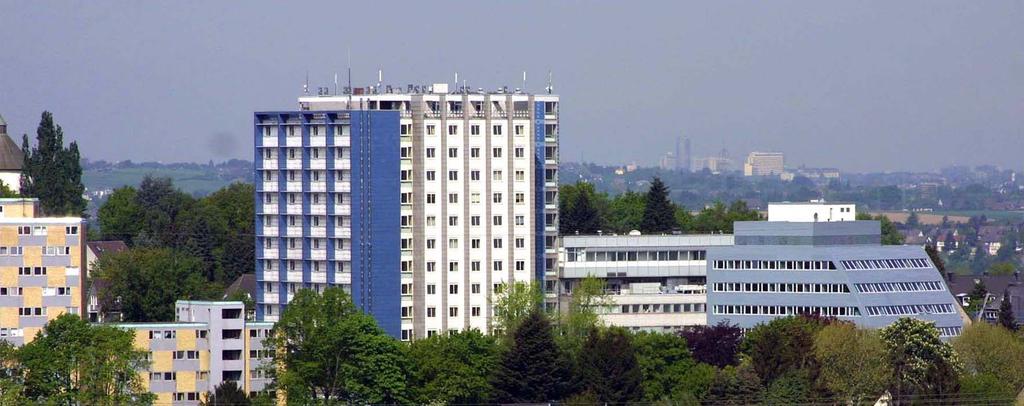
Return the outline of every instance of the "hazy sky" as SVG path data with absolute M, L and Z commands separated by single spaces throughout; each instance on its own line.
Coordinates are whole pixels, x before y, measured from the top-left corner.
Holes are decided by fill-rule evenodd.
M 473 87 L 521 86 L 522 71 L 528 71 L 528 89 L 540 93 L 550 69 L 562 101 L 562 160 L 651 164 L 672 147 L 676 135 L 691 137 L 696 156 L 710 155 L 725 147 L 735 159 L 754 149 L 785 151 L 788 165 L 833 166 L 849 171 L 934 169 L 945 165 L 990 163 L 1024 169 L 1024 1 L 680 2 L 339 2 L 30 2 L 0 1 L 0 110 L 13 134 L 34 133 L 42 109 L 52 110 L 68 137 L 78 141 L 86 158 L 116 160 L 202 161 L 252 157 L 252 111 L 294 108 L 307 70 L 313 88 L 333 82 L 334 72 L 344 73 L 350 48 L 355 84 L 375 83 L 377 69 L 383 69 L 386 84 L 453 82 L 455 71 Z

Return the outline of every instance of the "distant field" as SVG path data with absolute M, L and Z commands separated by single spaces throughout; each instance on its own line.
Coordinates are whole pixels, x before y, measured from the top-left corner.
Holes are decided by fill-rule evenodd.
M 949 222 L 954 223 L 958 222 L 966 224 L 971 216 L 985 215 L 989 220 L 1002 221 L 1019 222 L 1024 221 L 1024 212 L 1020 211 L 951 211 L 945 212 L 936 211 L 932 212 L 917 212 L 919 220 L 922 224 L 941 224 L 943 216 L 947 216 Z M 873 215 L 882 214 L 886 215 L 889 219 L 896 222 L 905 223 L 910 213 L 901 211 L 899 212 L 872 212 Z
M 158 177 L 169 177 L 177 187 L 187 193 L 200 196 L 209 194 L 231 183 L 218 178 L 215 174 L 199 170 L 177 169 L 128 168 L 97 171 L 83 171 L 83 182 L 89 190 L 99 190 L 124 186 L 138 186 L 146 175 L 152 175 Z

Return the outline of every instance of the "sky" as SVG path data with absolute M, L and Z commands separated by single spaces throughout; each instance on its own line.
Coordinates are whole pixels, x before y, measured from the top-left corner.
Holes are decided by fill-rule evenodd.
M 375 84 L 378 68 L 388 84 L 453 82 L 456 71 L 472 88 L 522 87 L 522 71 L 527 71 L 527 90 L 542 93 L 549 71 L 561 100 L 561 160 L 615 164 L 631 162 L 652 166 L 682 136 L 691 138 L 695 157 L 717 154 L 723 148 L 740 161 L 750 151 L 784 151 L 788 166 L 837 167 L 845 171 L 925 171 L 951 165 L 993 164 L 1017 170 L 1024 165 L 1024 1 L 864 1 L 846 2 L 780 1 L 634 2 L 630 1 L 290 2 L 235 1 L 115 2 L 0 1 L 0 111 L 14 136 L 34 133 L 43 109 L 53 112 L 67 139 L 77 141 L 84 156 L 91 159 L 178 162 L 252 158 L 252 112 L 295 108 L 308 72 L 311 89 L 332 84 L 336 72 L 343 81 L 350 53 L 354 85 Z

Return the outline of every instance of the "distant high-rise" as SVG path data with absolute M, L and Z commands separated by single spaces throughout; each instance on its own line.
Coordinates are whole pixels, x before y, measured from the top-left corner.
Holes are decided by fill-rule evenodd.
M 776 176 L 781 175 L 784 171 L 784 155 L 780 152 L 751 152 L 748 157 L 744 166 L 744 176 Z
M 678 137 L 677 136 L 676 141 L 674 159 L 674 168 L 679 171 L 691 172 L 691 165 L 692 159 L 690 138 Z

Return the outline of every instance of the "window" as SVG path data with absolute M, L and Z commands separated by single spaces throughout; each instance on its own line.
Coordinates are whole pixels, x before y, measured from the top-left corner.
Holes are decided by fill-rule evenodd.
M 502 216 L 498 215 L 492 217 L 492 225 L 497 226 L 501 226 L 502 224 Z
M 471 264 L 471 271 L 480 271 L 481 269 L 481 262 L 479 261 L 472 261 Z
M 471 216 L 471 226 L 480 226 L 481 224 L 480 220 L 480 216 Z
M 448 125 L 448 135 L 457 135 L 458 133 L 458 126 L 456 125 Z
M 449 216 L 448 221 L 448 225 L 451 226 L 458 226 L 458 216 Z
M 426 148 L 425 152 L 426 158 L 434 158 L 436 154 L 436 152 L 435 148 L 431 147 L 427 148 Z
M 451 158 L 457 158 L 458 156 L 458 148 L 457 148 L 451 147 L 453 148 L 448 148 L 448 157 Z
M 450 284 L 449 287 L 449 294 L 455 295 L 458 294 L 459 288 L 458 284 Z
M 456 193 L 450 193 L 448 196 L 448 203 L 453 204 L 457 204 L 458 202 L 458 194 Z
M 432 261 L 430 261 L 426 263 L 426 271 L 428 272 L 432 272 L 436 271 L 436 262 Z
M 426 203 L 429 204 L 435 204 L 436 202 L 436 195 L 432 193 L 428 193 L 426 196 Z
M 400 127 L 400 135 L 411 135 L 412 131 L 412 125 L 410 124 L 401 124 Z
M 515 201 L 515 204 L 520 205 L 525 204 L 525 193 L 520 192 L 516 192 L 514 197 Z
M 502 156 L 502 149 L 499 147 L 495 147 L 493 148 L 492 149 L 492 158 L 501 158 Z
M 473 249 L 477 249 L 481 248 L 481 240 L 478 238 L 475 238 L 471 239 L 471 248 Z
M 521 260 L 517 260 L 516 262 L 515 260 L 515 270 L 518 271 L 524 271 L 525 269 L 525 261 Z
M 525 238 L 520 237 L 516 237 L 518 238 L 515 238 L 515 248 L 525 248 Z
M 432 295 L 436 294 L 436 285 L 434 284 L 428 284 L 427 286 L 426 284 L 426 289 L 427 295 Z
M 521 170 L 516 170 L 515 173 L 515 181 L 520 182 L 525 181 L 525 171 Z
M 458 317 L 458 307 L 449 307 L 449 317 Z
M 493 243 L 493 248 L 498 249 L 502 248 L 503 245 L 502 240 L 501 238 L 494 238 Z
M 479 294 L 481 291 L 481 285 L 478 283 L 473 283 L 475 284 L 471 284 L 471 293 L 475 294 Z
M 480 179 L 480 171 L 478 170 L 472 170 L 471 173 L 471 180 L 474 181 L 479 181 Z
M 436 239 L 427 239 L 426 241 L 426 245 L 427 249 L 432 249 L 436 248 Z
M 427 135 L 436 135 L 436 126 L 434 125 L 427 125 L 426 127 L 426 131 Z
M 470 157 L 473 158 L 479 158 L 480 156 L 480 148 L 476 147 L 470 149 Z
M 454 262 L 449 262 L 449 272 L 457 272 L 459 269 L 459 264 L 460 263 L 452 261 Z
M 493 261 L 492 266 L 493 271 L 502 271 L 503 269 L 503 262 L 499 260 L 495 260 L 497 261 Z
M 517 158 L 524 158 L 525 156 L 525 148 L 521 147 L 518 147 L 514 148 L 514 157 Z
M 480 126 L 478 125 L 471 125 L 470 128 L 470 135 L 480 135 Z
M 492 134 L 495 135 L 502 135 L 502 126 L 500 125 L 493 125 L 492 128 Z
M 454 238 L 450 238 L 448 241 L 448 247 L 451 249 L 457 249 L 459 245 L 458 239 Z
M 435 226 L 436 224 L 436 217 L 434 216 L 426 216 L 425 221 L 426 226 Z
M 516 136 L 520 136 L 525 135 L 525 129 L 524 125 L 515 125 L 514 128 L 514 135 Z
M 427 307 L 427 316 L 428 318 L 432 318 L 436 317 L 436 308 L 434 307 Z
M 499 204 L 502 203 L 502 193 L 498 192 L 497 192 L 493 194 L 492 199 L 493 203 Z
M 515 225 L 520 226 L 525 225 L 525 216 L 521 215 L 516 215 L 515 218 Z
M 492 171 L 492 179 L 495 181 L 502 181 L 503 179 L 503 174 L 501 170 L 496 170 Z
M 78 226 L 69 226 L 65 227 L 67 236 L 68 235 L 77 235 L 78 233 Z
M 457 181 L 458 179 L 458 171 L 456 170 L 450 170 L 448 173 L 448 180 L 451 181 Z
M 471 316 L 474 317 L 479 317 L 481 314 L 481 308 L 478 306 L 475 306 L 471 307 Z

